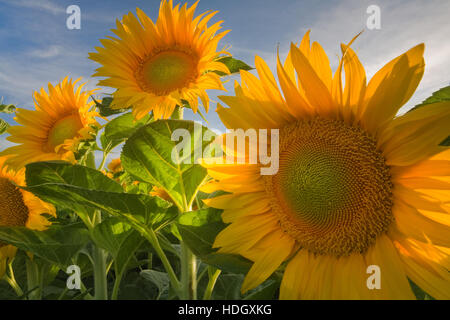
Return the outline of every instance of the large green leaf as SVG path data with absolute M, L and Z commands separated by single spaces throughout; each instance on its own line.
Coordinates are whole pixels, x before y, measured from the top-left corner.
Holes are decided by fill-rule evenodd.
M 240 70 L 244 70 L 248 71 L 254 69 L 248 65 L 244 62 L 240 60 L 230 57 L 226 56 L 228 57 L 223 57 L 217 60 L 217 61 L 222 63 L 226 65 L 230 72 L 230 74 L 238 73 Z M 221 76 L 227 75 L 225 73 L 218 71 L 214 71 Z
M 115 182 L 97 170 L 78 165 L 72 165 L 61 162 L 38 162 L 27 165 L 26 174 L 27 185 L 26 189 L 46 201 L 51 202 L 60 207 L 70 209 L 87 207 L 103 211 L 120 218 L 143 231 L 150 225 L 156 228 L 168 220 L 173 219 L 176 213 L 168 209 L 171 204 L 161 199 L 142 194 L 131 194 L 123 193 L 122 188 Z
M 207 131 L 210 137 L 215 135 L 206 128 L 192 121 L 176 120 L 159 120 L 138 129 L 127 141 L 124 146 L 121 158 L 124 169 L 139 180 L 145 182 L 150 183 L 162 188 L 169 194 L 176 204 L 182 211 L 186 211 L 191 206 L 199 187 L 207 176 L 207 170 L 194 162 L 201 157 L 202 151 L 212 141 L 203 141 L 202 138 Z M 191 142 L 190 154 L 183 154 L 178 161 L 172 161 L 172 151 L 177 150 L 176 146 L 182 143 L 183 136 L 179 141 L 172 141 L 172 135 L 178 128 L 190 133 L 190 137 L 185 137 Z M 176 162 L 188 161 L 191 163 L 176 163 Z M 177 156 L 177 151 L 173 153 Z
M 73 165 L 67 162 L 59 161 L 47 161 L 45 162 L 38 162 L 32 163 L 26 166 L 26 182 L 27 186 L 33 186 L 43 184 L 57 184 L 74 186 L 92 190 L 96 190 L 110 192 L 123 192 L 121 185 L 97 170 L 85 166 L 77 165 Z
M 223 270 L 235 273 L 247 273 L 252 264 L 250 261 L 238 255 L 217 253 L 217 249 L 213 248 L 213 244 L 216 237 L 227 225 L 221 221 L 221 210 L 212 208 L 208 208 L 182 214 L 177 221 L 177 227 L 184 241 L 196 256 L 197 256 L 204 262 Z
M 98 190 L 110 192 L 122 192 L 122 187 L 115 181 L 94 169 L 78 165 L 73 165 L 69 163 L 60 161 L 51 161 L 47 162 L 41 162 L 33 163 L 27 166 L 26 175 L 26 182 L 28 187 L 44 184 L 49 184 L 46 189 L 59 191 L 57 185 L 64 185 L 75 186 L 91 190 Z M 59 207 L 68 209 L 76 212 L 85 223 L 88 223 L 89 216 L 92 215 L 93 210 L 90 206 L 86 206 L 80 203 L 74 203 L 70 204 L 65 202 L 63 198 L 57 201 L 50 197 L 45 199 L 45 195 L 41 195 L 42 199 L 53 203 Z M 52 191 L 49 192 L 51 196 Z
M 103 148 L 107 148 L 110 150 L 116 146 L 123 142 L 133 134 L 136 130 L 149 122 L 151 116 L 147 115 L 139 120 L 135 120 L 132 113 L 127 113 L 113 119 L 106 124 L 102 140 L 102 144 Z
M 82 249 L 89 240 L 88 231 L 77 223 L 76 225 L 56 226 L 58 225 L 51 226 L 47 231 L 37 231 L 28 229 L 24 227 L 8 227 L 0 226 L 0 240 L 13 245 L 19 248 L 32 253 L 44 259 L 61 267 L 64 267 L 71 264 L 71 260 L 78 251 Z

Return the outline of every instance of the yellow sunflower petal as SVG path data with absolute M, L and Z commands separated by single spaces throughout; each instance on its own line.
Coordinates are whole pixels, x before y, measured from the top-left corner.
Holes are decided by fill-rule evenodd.
M 450 257 L 429 243 L 423 243 L 415 240 L 405 239 L 399 236 L 394 240 L 394 244 L 399 251 L 400 257 L 404 263 L 406 271 L 411 280 L 428 293 L 434 298 L 447 300 L 450 299 L 450 275 L 448 271 L 450 267 Z
M 333 106 L 333 101 L 330 94 L 330 91 L 317 74 L 306 57 L 304 55 L 297 47 L 291 44 L 291 51 L 293 64 L 298 74 L 301 74 L 300 80 L 301 84 L 305 91 L 306 96 L 310 104 L 317 108 L 319 112 L 323 112 L 326 114 L 330 111 Z
M 370 132 L 376 132 L 377 129 L 395 116 L 400 107 L 406 103 L 412 95 L 417 87 L 422 77 L 425 65 L 423 57 L 424 45 L 420 44 L 387 64 L 373 76 L 368 85 L 365 95 L 365 102 L 363 106 L 363 114 L 362 119 L 366 128 Z
M 382 299 L 416 299 L 408 282 L 403 264 L 391 240 L 386 235 L 382 235 L 377 241 L 376 245 L 369 249 L 365 257 L 367 265 L 375 265 L 379 266 L 381 273 L 381 289 L 377 290 L 372 290 L 375 296 Z
M 281 234 L 283 236 L 273 241 L 274 245 L 271 249 L 266 250 L 266 252 L 256 260 L 247 274 L 242 285 L 241 292 L 243 293 L 256 287 L 268 278 L 280 265 L 289 255 L 294 245 L 294 240 L 288 236 Z
M 343 55 L 343 64 L 345 72 L 345 86 L 343 95 L 344 113 L 344 119 L 348 121 L 351 113 L 360 113 L 359 107 L 362 105 L 366 87 L 366 78 L 365 71 L 355 52 L 348 46 L 341 44 L 341 48 Z
M 402 200 L 398 200 L 393 209 L 396 220 L 395 225 L 400 232 L 414 239 L 425 241 L 429 239 L 436 245 L 450 247 L 450 226 L 442 224 L 429 218 L 422 214 L 417 209 L 405 204 Z

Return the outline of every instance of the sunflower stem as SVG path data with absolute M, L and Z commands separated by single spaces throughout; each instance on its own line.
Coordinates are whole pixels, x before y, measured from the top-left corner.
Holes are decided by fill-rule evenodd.
M 119 272 L 121 273 L 116 274 L 116 278 L 114 283 L 113 292 L 112 290 L 111 300 L 116 300 L 118 299 L 118 295 L 120 287 L 120 284 L 123 276 L 123 272 Z
M 188 300 L 197 300 L 197 260 L 195 256 L 183 241 L 181 244 L 181 277 L 183 293 L 181 299 Z
M 26 262 L 27 279 L 28 297 L 31 300 L 40 300 L 42 297 L 42 288 L 41 273 L 38 265 L 32 258 L 28 258 Z
M 106 257 L 103 249 L 98 247 L 94 247 L 94 274 L 95 296 L 95 300 L 108 300 L 107 285 L 106 262 Z
M 102 171 L 104 167 L 107 157 L 109 153 L 109 152 L 105 150 L 103 150 L 103 153 L 101 162 L 97 170 L 100 171 Z
M 106 252 L 98 246 L 94 246 L 92 258 L 93 258 L 94 278 L 94 282 L 95 294 L 94 298 L 97 300 L 108 300 L 107 281 L 107 275 L 106 256 Z M 95 225 L 101 224 L 101 212 L 97 210 L 95 213 Z
M 23 295 L 23 291 L 20 286 L 17 282 L 15 278 L 14 271 L 12 265 L 12 261 L 8 262 L 9 276 L 8 275 L 4 275 L 3 279 L 8 283 L 15 292 L 18 297 L 22 297 Z
M 203 297 L 203 300 L 210 300 L 217 280 L 221 273 L 221 270 L 210 266 L 208 266 L 208 271 L 209 279 L 208 284 Z
M 183 119 L 184 109 L 184 108 L 177 105 L 175 108 L 175 109 L 171 117 L 173 119 L 177 120 L 181 120 Z
M 148 240 L 154 249 L 156 253 L 160 259 L 165 269 L 168 274 L 170 282 L 174 291 L 176 292 L 179 297 L 181 297 L 181 289 L 180 282 L 177 277 L 175 272 L 172 267 L 166 255 L 160 245 L 157 237 L 154 231 L 150 228 L 143 233 L 144 237 Z
M 181 241 L 181 292 L 180 299 L 188 299 L 197 300 L 197 259 L 196 257 L 183 241 Z M 182 120 L 184 115 L 184 108 L 177 105 L 171 117 L 173 119 Z M 180 213 L 180 214 L 191 211 L 192 209 L 189 204 L 185 203 Z

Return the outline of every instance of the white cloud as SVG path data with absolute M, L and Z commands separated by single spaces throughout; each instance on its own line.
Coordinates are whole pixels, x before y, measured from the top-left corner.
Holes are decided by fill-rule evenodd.
M 63 13 L 65 13 L 65 9 L 51 1 L 47 0 L 0 0 L 0 2 L 6 3 L 8 4 L 22 7 L 27 8 L 43 10 L 55 15 Z
M 51 45 L 51 46 L 41 49 L 35 49 L 29 52 L 28 54 L 33 57 L 42 58 L 51 58 L 57 56 L 61 53 L 62 49 L 60 46 L 55 45 Z
M 20 7 L 30 9 L 35 9 L 46 12 L 53 15 L 59 16 L 63 15 L 68 16 L 66 11 L 67 7 L 61 6 L 53 1 L 49 0 L 0 0 L 0 3 L 5 3 L 12 6 Z M 82 20 L 94 21 L 113 24 L 115 18 L 119 18 L 122 17 L 123 13 L 120 14 L 108 12 L 97 12 L 93 13 L 84 11 L 84 7 L 81 7 L 81 14 Z
M 403 112 L 426 98 L 434 91 L 448 84 L 450 80 L 444 70 L 450 70 L 450 43 L 447 38 L 450 33 L 450 25 L 448 21 L 448 12 L 450 12 L 450 2 L 446 0 L 424 1 L 417 0 L 405 1 L 361 1 L 343 0 L 336 6 L 320 12 L 311 28 L 311 38 L 322 44 L 330 59 L 332 65 L 336 67 L 340 54 L 339 44 L 348 42 L 355 35 L 363 29 L 366 29 L 360 37 L 356 41 L 353 46 L 366 69 L 368 79 L 386 63 L 421 42 L 425 43 L 425 58 L 426 66 L 424 76 L 415 94 L 405 107 L 401 111 Z M 381 9 L 381 30 L 367 30 L 366 21 L 369 16 L 366 12 L 367 6 L 377 4 Z M 306 28 L 302 27 L 294 34 L 290 34 L 295 42 L 306 32 Z
M 63 48 L 57 57 L 41 61 L 33 59 L 24 59 L 24 55 L 16 57 L 12 55 L 4 56 L 0 56 L 0 64 L 2 67 L 0 71 L 0 89 L 1 95 L 10 98 L 5 102 L 16 104 L 21 107 L 31 108 L 33 102 L 32 95 L 34 90 L 38 90 L 42 87 L 46 88 L 48 83 L 56 84 L 65 77 L 70 76 L 73 80 L 83 76 L 83 82 L 88 82 L 85 88 L 93 90 L 98 80 L 90 78 L 91 69 L 89 60 L 82 54 L 77 52 L 85 52 L 85 50 L 79 49 Z

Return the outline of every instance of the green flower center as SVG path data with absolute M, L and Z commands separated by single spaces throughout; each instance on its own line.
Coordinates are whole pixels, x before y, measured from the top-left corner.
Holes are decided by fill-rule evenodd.
M 300 245 L 318 254 L 331 254 L 337 256 L 348 255 L 354 252 L 364 253 L 381 233 L 385 232 L 393 220 L 392 209 L 392 186 L 389 169 L 383 157 L 376 147 L 376 141 L 361 129 L 348 125 L 340 121 L 317 118 L 312 120 L 293 123 L 280 130 L 280 166 L 277 175 L 265 177 L 266 187 L 273 208 L 280 220 L 281 227 L 298 241 Z
M 50 152 L 55 152 L 55 148 L 64 143 L 65 139 L 72 139 L 77 136 L 80 129 L 83 128 L 83 125 L 78 114 L 74 114 L 76 115 L 71 115 L 61 119 L 56 122 L 50 130 L 48 135 L 47 144 L 48 148 Z
M 197 65 L 194 55 L 186 53 L 182 51 L 170 50 L 157 53 L 144 61 L 136 74 L 136 78 L 141 88 L 145 91 L 150 92 L 156 95 L 165 95 L 173 91 L 181 89 L 188 86 L 196 77 L 197 73 L 196 69 Z

